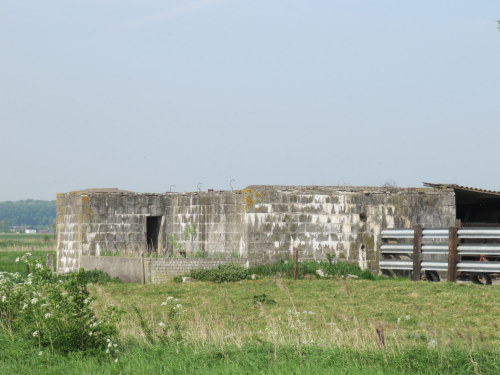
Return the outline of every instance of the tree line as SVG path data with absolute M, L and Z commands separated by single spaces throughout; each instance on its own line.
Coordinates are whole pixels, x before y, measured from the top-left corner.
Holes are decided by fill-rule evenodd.
M 56 205 L 55 201 L 27 200 L 0 202 L 0 232 L 6 232 L 10 226 L 26 226 L 38 228 L 45 228 L 49 227 L 54 223 L 56 214 Z

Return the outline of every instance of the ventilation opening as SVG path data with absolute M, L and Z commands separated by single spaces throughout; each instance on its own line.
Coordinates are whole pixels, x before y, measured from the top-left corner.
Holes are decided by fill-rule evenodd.
M 151 216 L 147 218 L 147 226 L 146 230 L 147 244 L 147 250 L 149 254 L 153 253 L 158 251 L 158 240 L 160 231 L 161 223 L 161 216 Z

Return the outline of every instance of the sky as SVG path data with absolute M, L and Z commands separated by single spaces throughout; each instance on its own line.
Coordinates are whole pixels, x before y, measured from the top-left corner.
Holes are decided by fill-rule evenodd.
M 379 186 L 388 183 L 403 187 L 420 187 L 423 182 L 452 183 L 500 191 L 500 35 L 496 22 L 500 17 L 500 0 L 436 0 L 182 0 L 1 0 L 0 11 L 0 200 L 55 199 L 56 193 L 98 187 L 112 187 L 141 192 L 228 190 L 253 185 L 360 185 Z

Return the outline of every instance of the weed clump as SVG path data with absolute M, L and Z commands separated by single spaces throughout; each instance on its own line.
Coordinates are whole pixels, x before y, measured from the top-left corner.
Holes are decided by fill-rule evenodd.
M 222 264 L 215 268 L 209 269 L 204 269 L 192 270 L 189 275 L 193 279 L 203 281 L 210 281 L 218 283 L 229 282 L 233 282 L 247 279 L 249 276 L 249 271 L 243 267 L 236 264 L 229 263 L 227 264 Z

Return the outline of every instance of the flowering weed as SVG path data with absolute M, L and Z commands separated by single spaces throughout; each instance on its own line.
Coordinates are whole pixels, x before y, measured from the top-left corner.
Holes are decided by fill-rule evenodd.
M 62 352 L 71 352 L 76 351 L 107 355 L 114 358 L 119 350 L 114 348 L 112 353 L 109 349 L 108 343 L 116 341 L 118 335 L 117 324 L 122 313 L 115 307 L 111 307 L 103 311 L 97 316 L 92 306 L 94 299 L 90 294 L 87 288 L 87 279 L 84 271 L 63 275 L 58 275 L 52 272 L 40 263 L 30 260 L 32 254 L 28 253 L 15 260 L 24 263 L 30 271 L 25 278 L 17 273 L 0 273 L 0 328 L 12 336 L 21 337 L 35 344 L 41 349 Z

